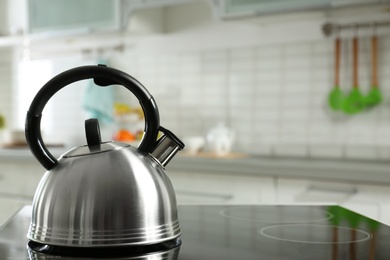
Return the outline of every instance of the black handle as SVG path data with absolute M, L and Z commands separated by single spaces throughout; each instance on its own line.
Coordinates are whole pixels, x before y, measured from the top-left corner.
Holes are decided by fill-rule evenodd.
M 40 127 L 41 114 L 46 104 L 53 95 L 65 86 L 78 81 L 86 79 L 94 79 L 96 83 L 104 87 L 108 85 L 115 84 L 122 85 L 133 93 L 139 101 L 144 113 L 145 119 L 145 133 L 138 147 L 140 151 L 147 153 L 153 149 L 157 138 L 159 126 L 159 114 L 157 106 L 152 96 L 141 83 L 131 76 L 117 69 L 107 67 L 103 65 L 97 66 L 83 66 L 74 68 L 61 73 L 50 80 L 42 87 L 33 100 L 27 113 L 25 129 L 26 139 L 31 151 L 41 164 L 48 170 L 52 169 L 57 163 L 57 159 L 48 151 L 42 139 Z
M 90 149 L 95 149 L 96 147 L 100 148 L 101 141 L 101 137 L 99 124 L 97 119 L 95 118 L 90 118 L 92 119 L 85 120 L 85 129 L 87 144 Z

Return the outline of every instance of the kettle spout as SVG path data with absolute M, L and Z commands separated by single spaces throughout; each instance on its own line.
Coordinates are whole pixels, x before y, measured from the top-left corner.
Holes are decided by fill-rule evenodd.
M 184 144 L 183 142 L 170 131 L 161 126 L 160 125 L 159 129 L 164 135 L 158 139 L 155 146 L 153 152 L 152 150 L 151 155 L 161 163 L 161 165 L 165 167 L 178 151 L 183 149 L 185 145 Z

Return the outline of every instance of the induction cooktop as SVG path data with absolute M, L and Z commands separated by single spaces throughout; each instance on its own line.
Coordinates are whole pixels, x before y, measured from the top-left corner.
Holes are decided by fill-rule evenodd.
M 390 259 L 390 227 L 339 206 L 331 205 L 327 206 L 269 205 L 239 205 L 235 206 L 217 205 L 180 205 L 179 210 L 179 217 L 182 230 L 181 241 L 176 241 L 176 246 L 163 249 L 135 254 L 131 252 L 127 255 L 116 256 L 115 250 L 108 248 L 104 254 L 84 258 L 52 254 L 43 254 L 35 251 L 30 248 L 26 236 L 31 216 L 31 207 L 27 206 L 23 208 L 0 229 L 0 259 L 4 260 L 81 259 L 174 259 L 182 260 L 211 259 L 220 260 L 240 259 L 244 260 L 261 259 L 279 260 L 286 259 L 322 259 L 331 260 Z

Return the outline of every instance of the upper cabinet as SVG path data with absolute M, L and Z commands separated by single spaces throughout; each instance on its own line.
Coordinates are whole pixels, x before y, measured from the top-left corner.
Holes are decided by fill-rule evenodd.
M 62 0 L 58 1 L 46 0 L 28 0 L 28 23 L 29 33 L 56 32 L 74 30 L 88 31 L 86 32 L 119 29 L 120 23 L 119 14 L 120 8 L 120 4 L 119 0 L 84 0 L 72 1 Z
M 92 32 L 106 30 L 118 30 L 120 27 L 120 0 L 82 0 L 74 1 L 60 0 L 56 1 L 46 0 L 0 0 L 0 36 L 6 36 L 32 34 L 50 33 L 53 34 L 77 31 Z
M 18 36 L 8 41 L 5 36 L 25 35 L 29 34 L 49 36 L 76 35 L 94 32 L 111 31 L 126 31 L 130 33 L 137 32 L 166 33 L 187 28 L 191 28 L 191 24 L 196 25 L 211 19 L 224 19 L 247 16 L 254 16 L 312 10 L 327 10 L 333 8 L 382 4 L 390 2 L 390 0 L 80 0 L 76 1 L 62 0 L 0 0 L 0 46 L 9 45 L 19 41 Z
M 212 4 L 207 0 L 108 0 L 80 0 L 76 1 L 60 0 L 0 0 L 0 36 L 6 36 L 32 34 L 36 34 L 55 35 L 73 34 L 106 31 L 117 31 L 126 29 L 130 18 L 137 11 L 176 6 L 181 4 L 199 2 L 206 2 Z
M 270 14 L 294 12 L 299 11 L 322 10 L 341 7 L 358 6 L 371 5 L 376 4 L 389 3 L 389 0 L 214 0 L 214 2 L 218 7 L 221 18 L 231 18 L 243 16 L 249 16 Z
M 225 0 L 221 2 L 221 15 L 224 17 L 247 16 L 250 15 L 259 15 L 273 13 L 288 12 L 301 10 L 305 10 L 317 8 L 324 8 L 328 7 L 330 0 L 249 0 L 245 1 L 239 0 Z
M 27 33 L 27 28 L 28 24 L 27 19 L 27 0 L 0 0 L 0 36 L 4 36 Z

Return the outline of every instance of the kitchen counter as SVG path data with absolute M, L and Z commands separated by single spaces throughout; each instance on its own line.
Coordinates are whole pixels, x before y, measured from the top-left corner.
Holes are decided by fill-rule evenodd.
M 347 182 L 359 182 L 386 185 L 390 185 L 390 162 L 378 161 L 318 159 L 309 158 L 269 157 L 260 157 L 238 154 L 233 154 L 227 157 L 220 158 L 213 156 L 205 156 L 201 154 L 199 156 L 180 153 L 167 165 L 167 171 L 194 172 L 203 172 L 217 174 L 239 174 L 278 177 L 301 178 L 306 178 Z M 5 161 L 36 162 L 29 149 L 18 148 L 20 149 L 0 149 L 0 161 Z M 57 158 L 70 148 L 54 148 L 49 151 Z
M 291 204 L 308 203 L 312 204 L 327 202 L 336 203 L 386 223 L 390 223 L 390 204 L 386 203 L 390 197 L 390 163 L 384 162 L 349 160 L 333 160 L 301 158 L 259 157 L 242 154 L 231 154 L 227 157 L 221 158 L 206 154 L 200 154 L 193 156 L 181 152 L 167 165 L 166 170 L 176 190 L 178 202 L 182 204 L 200 203 L 205 204 L 235 204 Z M 28 149 L 0 149 L 0 184 L 1 196 L 9 200 L 10 210 L 21 203 L 30 202 L 38 184 L 45 170 L 37 161 Z M 69 148 L 59 148 L 50 150 L 57 158 Z
M 36 161 L 36 160 L 29 149 L 27 148 L 0 148 L 0 160 L 6 160 L 10 159 L 21 160 L 32 160 Z M 51 148 L 50 151 L 57 158 L 71 148 L 65 148 L 61 147 L 63 148 Z
M 219 174 L 239 174 L 268 176 L 275 177 L 304 178 L 348 182 L 359 182 L 386 185 L 390 185 L 390 162 L 386 162 L 354 160 L 339 160 L 304 158 L 272 157 L 240 156 L 224 158 L 210 158 L 203 156 L 199 156 L 177 155 L 170 163 L 167 167 L 167 171 L 194 172 L 204 171 Z

